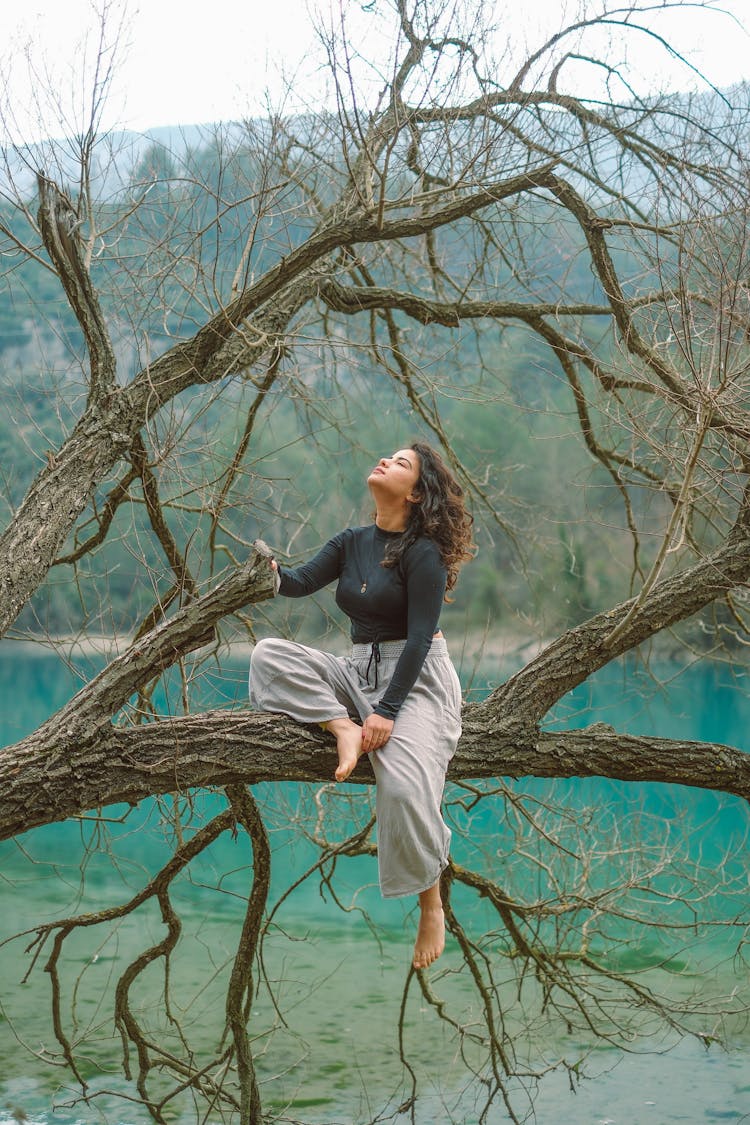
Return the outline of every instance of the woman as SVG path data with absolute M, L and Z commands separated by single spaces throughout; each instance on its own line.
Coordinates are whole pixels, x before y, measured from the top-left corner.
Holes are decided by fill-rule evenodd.
M 420 918 L 413 959 L 414 968 L 425 968 L 443 953 L 445 932 L 439 877 L 448 861 L 450 834 L 440 811 L 446 771 L 460 736 L 460 686 L 438 623 L 442 601 L 455 584 L 461 563 L 472 557 L 471 519 L 464 507 L 463 492 L 437 453 L 420 441 L 380 460 L 366 480 L 377 509 L 373 525 L 347 529 L 330 540 L 310 562 L 296 569 L 278 568 L 280 594 L 296 598 L 310 594 L 338 579 L 336 601 L 351 620 L 352 656 L 336 657 L 293 642 L 275 639 L 261 640 L 254 650 L 250 675 L 251 700 L 258 709 L 283 713 L 303 723 L 318 722 L 335 737 L 338 755 L 337 781 L 345 781 L 363 753 L 370 753 L 375 776 L 380 886 L 383 897 L 418 895 Z

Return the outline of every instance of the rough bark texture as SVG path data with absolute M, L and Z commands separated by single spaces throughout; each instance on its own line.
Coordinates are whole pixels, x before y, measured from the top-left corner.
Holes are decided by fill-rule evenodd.
M 111 804 L 136 803 L 152 795 L 185 792 L 196 787 L 290 781 L 332 782 L 335 759 L 334 743 L 317 728 L 304 727 L 280 716 L 243 711 L 215 711 L 128 729 L 107 725 L 85 743 L 52 752 L 29 739 L 4 752 L 2 766 L 3 802 L 0 811 L 0 838 L 7 838 L 25 830 Z M 679 740 L 630 736 L 598 724 L 578 731 L 539 732 L 530 726 L 503 720 L 491 704 L 475 704 L 464 707 L 464 734 L 448 774 L 449 781 L 498 777 L 606 777 L 635 782 L 662 782 L 718 790 L 750 800 L 750 756 L 728 746 Z M 361 760 L 351 781 L 357 784 L 374 785 L 374 776 L 366 758 Z

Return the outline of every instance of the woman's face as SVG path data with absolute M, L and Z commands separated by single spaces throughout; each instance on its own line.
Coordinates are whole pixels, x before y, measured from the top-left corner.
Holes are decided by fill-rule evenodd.
M 408 448 L 398 450 L 390 456 L 381 458 L 367 478 L 368 486 L 374 495 L 378 494 L 393 500 L 417 500 L 416 490 L 420 474 L 420 457 L 413 449 Z

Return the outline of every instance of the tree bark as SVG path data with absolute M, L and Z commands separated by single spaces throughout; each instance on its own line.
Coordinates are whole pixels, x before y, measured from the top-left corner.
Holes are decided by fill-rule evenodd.
M 301 726 L 281 716 L 247 711 L 216 711 L 169 719 L 134 728 L 122 728 L 107 724 L 87 740 L 52 753 L 33 736 L 4 752 L 0 761 L 0 781 L 4 796 L 0 811 L 0 839 L 109 805 L 124 803 L 134 805 L 149 796 L 184 792 L 198 787 L 279 782 L 332 782 L 336 759 L 334 741 L 317 728 Z M 463 712 L 464 734 L 448 772 L 448 781 L 503 777 L 604 777 L 633 782 L 661 782 L 722 791 L 750 801 L 750 757 L 734 748 L 718 744 L 626 735 L 599 724 L 576 731 L 540 732 L 531 724 L 498 719 L 496 707 L 486 703 L 466 705 Z M 352 783 L 374 785 L 373 771 L 365 756 L 357 766 Z

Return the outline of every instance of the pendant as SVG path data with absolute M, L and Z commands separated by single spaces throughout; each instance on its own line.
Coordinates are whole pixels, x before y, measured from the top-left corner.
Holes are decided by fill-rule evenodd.
M 366 580 L 362 583 L 360 591 L 361 595 L 362 594 L 366 593 L 367 587 L 367 582 Z

